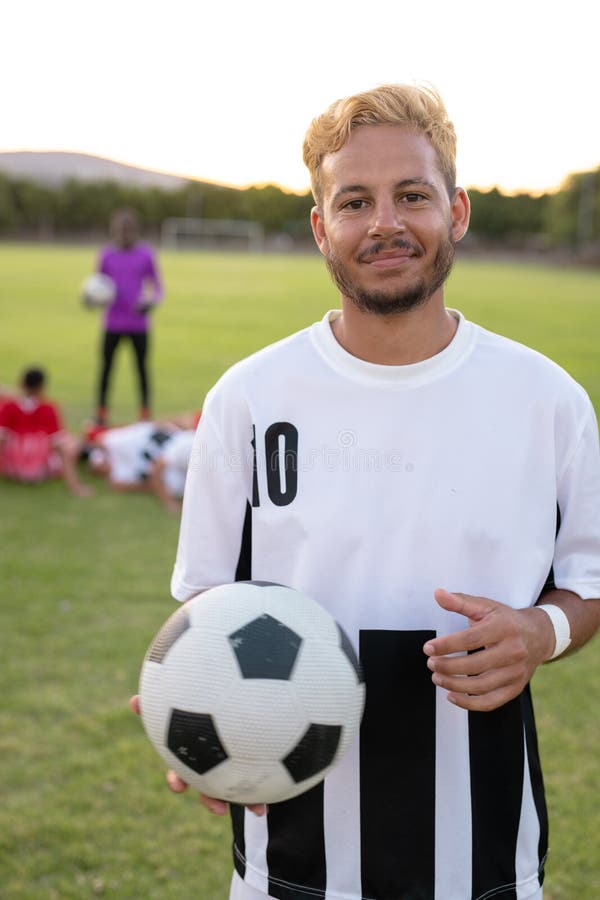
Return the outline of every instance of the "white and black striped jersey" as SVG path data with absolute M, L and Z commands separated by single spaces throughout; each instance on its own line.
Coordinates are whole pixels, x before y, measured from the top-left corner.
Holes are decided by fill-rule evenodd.
M 523 900 L 540 892 L 547 846 L 547 821 L 530 690 L 493 713 L 471 713 L 453 706 L 432 682 L 422 647 L 429 638 L 465 627 L 463 618 L 440 609 L 432 596 L 436 587 L 489 597 L 518 608 L 534 604 L 548 580 L 585 598 L 600 596 L 600 460 L 596 419 L 587 394 L 562 369 L 538 353 L 469 323 L 459 313 L 455 339 L 438 355 L 410 366 L 380 366 L 351 357 L 335 340 L 329 324 L 334 311 L 317 324 L 246 359 L 227 372 L 207 397 L 190 460 L 172 592 L 181 601 L 205 588 L 245 577 L 282 583 L 306 592 L 330 610 L 356 644 L 366 679 L 366 708 L 358 740 L 325 782 L 293 800 L 272 805 L 265 819 L 232 807 L 235 869 L 247 885 L 280 900 L 484 900 Z

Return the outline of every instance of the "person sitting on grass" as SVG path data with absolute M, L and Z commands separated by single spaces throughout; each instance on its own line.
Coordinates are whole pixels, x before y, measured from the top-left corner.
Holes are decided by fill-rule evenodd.
M 53 477 L 61 477 L 72 494 L 81 497 L 88 497 L 92 490 L 80 482 L 76 466 L 78 451 L 77 441 L 63 427 L 61 412 L 56 404 L 45 397 L 46 373 L 42 368 L 30 367 L 23 373 L 20 383 L 20 391 L 12 397 L 4 395 L 0 407 L 0 476 L 23 483 L 37 483 Z

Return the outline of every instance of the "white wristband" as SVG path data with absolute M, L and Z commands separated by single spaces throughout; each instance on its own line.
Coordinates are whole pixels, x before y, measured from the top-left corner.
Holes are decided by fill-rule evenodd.
M 552 623 L 555 635 L 555 647 L 553 652 L 549 659 L 553 659 L 559 656 L 567 649 L 571 642 L 571 638 L 569 621 L 563 610 L 558 606 L 551 604 L 541 604 L 538 608 L 542 609 L 549 617 Z

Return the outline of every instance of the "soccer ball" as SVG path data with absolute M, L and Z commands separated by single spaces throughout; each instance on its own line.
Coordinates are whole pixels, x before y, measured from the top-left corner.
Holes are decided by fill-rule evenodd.
M 84 305 L 91 308 L 105 308 L 111 304 L 114 300 L 116 295 L 116 286 L 114 280 L 109 276 L 102 273 L 94 273 L 85 279 L 81 287 L 81 300 Z
M 159 631 L 146 654 L 140 677 L 141 716 L 148 737 L 164 761 L 190 785 L 208 796 L 238 803 L 273 803 L 294 797 L 319 783 L 347 750 L 358 730 L 363 712 L 365 689 L 358 660 L 347 635 L 326 610 L 302 593 L 280 585 L 248 581 L 211 588 L 192 599 L 174 613 Z

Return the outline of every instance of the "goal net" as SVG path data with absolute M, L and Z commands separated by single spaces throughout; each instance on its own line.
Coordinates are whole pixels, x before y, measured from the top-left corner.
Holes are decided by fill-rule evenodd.
M 256 222 L 248 220 L 186 218 L 165 218 L 161 228 L 161 244 L 164 248 L 178 250 L 193 249 L 226 250 L 245 250 L 251 252 L 261 252 L 264 248 L 264 231 L 261 225 Z

